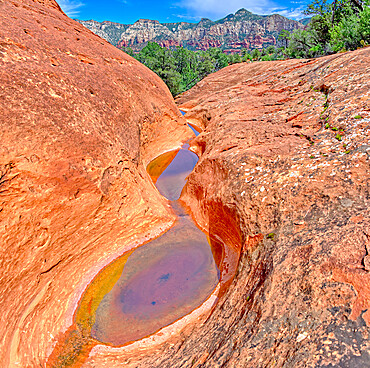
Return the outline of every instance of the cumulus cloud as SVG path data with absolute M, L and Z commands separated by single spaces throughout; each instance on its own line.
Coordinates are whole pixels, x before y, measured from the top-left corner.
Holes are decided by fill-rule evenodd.
M 80 8 L 85 5 L 85 4 L 77 0 L 57 0 L 58 3 L 62 9 L 69 17 L 73 18 L 78 16 L 80 12 Z
M 257 2 L 254 0 L 228 0 L 224 1 L 216 0 L 181 0 L 176 5 L 187 10 L 189 15 L 199 17 L 199 18 L 204 17 L 214 20 L 219 19 L 231 13 L 235 13 L 238 9 L 244 8 L 256 14 L 264 15 L 278 13 L 287 17 L 296 19 L 302 16 L 302 10 L 294 9 L 288 9 L 283 7 L 279 7 L 273 0 L 260 0 Z

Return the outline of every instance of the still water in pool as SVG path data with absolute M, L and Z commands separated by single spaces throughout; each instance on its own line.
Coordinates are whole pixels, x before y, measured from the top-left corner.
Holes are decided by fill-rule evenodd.
M 172 323 L 201 305 L 213 291 L 218 283 L 219 275 L 207 238 L 202 232 L 185 217 L 179 221 L 172 229 L 159 238 L 139 248 L 128 258 L 121 276 L 110 292 L 103 298 L 96 312 L 95 321 L 91 334 L 97 340 L 115 345 L 120 345 L 136 340 L 153 333 L 163 327 Z
M 188 150 L 181 149 L 174 158 L 157 180 L 156 185 L 161 194 L 167 198 L 172 201 L 179 199 L 181 192 L 183 188 L 186 183 L 186 179 L 193 169 L 195 165 L 199 158 L 192 152 Z
M 195 154 L 186 149 L 182 149 L 177 152 L 169 152 L 155 159 L 148 167 L 148 171 L 161 194 L 170 199 L 177 213 L 181 213 L 174 227 L 160 237 L 138 248 L 130 254 L 125 262 L 122 273 L 118 279 L 101 300 L 96 309 L 91 330 L 91 336 L 98 341 L 118 346 L 140 339 L 151 334 L 185 316 L 201 305 L 213 292 L 219 281 L 219 271 L 217 267 L 206 235 L 198 229 L 186 212 L 177 210 L 181 205 L 177 201 L 186 182 L 186 178 L 193 169 L 198 159 Z

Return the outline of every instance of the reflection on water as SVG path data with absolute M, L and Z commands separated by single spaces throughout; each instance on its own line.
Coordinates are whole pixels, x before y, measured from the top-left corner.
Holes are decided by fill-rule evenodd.
M 84 298 L 80 308 L 83 312 L 77 314 L 77 320 L 88 320 L 90 327 L 90 333 L 93 338 L 101 342 L 118 346 L 140 339 L 151 334 L 185 316 L 201 305 L 213 292 L 219 281 L 219 271 L 206 235 L 198 229 L 182 207 L 178 200 L 187 178 L 199 159 L 195 154 L 186 149 L 164 153 L 149 164 L 147 169 L 161 194 L 172 201 L 172 207 L 179 217 L 174 227 L 160 237 L 138 248 L 126 256 L 124 262 L 117 261 L 117 267 L 111 266 L 116 277 L 103 288 L 98 286 L 100 291 L 98 302 Z M 86 310 L 90 310 L 91 317 L 86 318 Z M 86 292 L 90 297 L 94 294 Z M 182 148 L 188 148 L 188 144 Z
M 188 125 L 192 130 L 197 137 L 199 134 L 201 132 L 197 130 L 193 125 L 189 124 Z
M 172 201 L 179 199 L 182 190 L 186 182 L 186 177 L 190 174 L 198 160 L 197 155 L 192 152 L 187 150 L 181 149 L 159 178 L 156 180 L 156 185 L 161 194 L 167 198 Z M 160 157 L 156 160 L 160 162 L 163 159 Z
M 212 253 L 206 237 L 191 221 L 188 216 L 178 221 L 177 225 L 159 238 L 139 248 L 128 258 L 121 276 L 110 292 L 105 295 L 96 312 L 95 323 L 91 332 L 92 336 L 102 342 L 120 345 L 142 338 L 155 332 L 161 328 L 174 322 L 199 306 L 205 301 L 215 288 L 219 279 L 219 273 L 214 261 Z
M 198 136 L 201 131 L 200 129 L 195 126 L 191 125 L 193 124 L 188 123 L 188 125 L 192 130 L 194 132 L 195 136 Z M 181 110 L 180 111 L 182 115 L 184 115 L 187 113 Z

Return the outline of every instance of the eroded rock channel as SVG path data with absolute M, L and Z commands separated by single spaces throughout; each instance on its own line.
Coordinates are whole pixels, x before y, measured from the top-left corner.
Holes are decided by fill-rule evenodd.
M 112 344 L 118 346 L 137 340 L 153 333 L 163 327 L 172 323 L 192 311 L 205 301 L 217 286 L 219 279 L 219 272 L 214 260 L 207 236 L 195 226 L 190 217 L 180 210 L 181 206 L 178 201 L 187 176 L 192 170 L 197 161 L 197 156 L 185 148 L 178 151 L 166 153 L 154 160 L 148 167 L 148 171 L 152 176 L 160 192 L 170 200 L 174 202 L 174 206 L 179 213 L 179 218 L 174 227 L 158 238 L 138 248 L 123 257 L 127 257 L 121 276 L 112 288 L 102 299 L 96 311 L 91 336 L 100 342 Z M 162 173 L 157 172 L 165 169 Z
M 1 291 L 0 356 L 1 367 L 95 367 L 162 368 L 366 367 L 370 366 L 370 165 L 369 48 L 315 59 L 235 64 L 209 76 L 176 100 L 179 109 L 187 110 L 185 122 L 164 83 L 151 71 L 63 14 L 55 0 L 0 0 L 1 37 L 0 78 L 3 91 L 0 101 L 2 120 L 0 155 L 0 281 Z M 179 201 L 169 202 L 155 187 L 145 168 L 165 151 L 171 157 L 192 134 L 186 121 L 204 129 L 190 144 L 200 159 L 190 174 Z M 177 260 L 168 256 L 137 264 L 118 289 L 121 277 L 140 252 L 171 236 L 176 242 L 180 234 L 175 225 L 189 220 L 188 212 L 197 224 L 181 228 L 189 241 L 197 225 L 208 235 L 212 253 L 197 253 L 196 265 L 177 246 L 175 253 L 187 261 L 174 271 L 160 265 Z M 177 314 L 167 312 L 158 293 L 135 293 L 143 284 L 148 289 L 177 280 L 184 285 L 188 272 L 215 265 L 221 280 L 210 296 L 212 278 L 196 302 Z M 150 309 L 152 322 L 168 315 L 168 320 L 145 331 L 131 331 L 123 337 L 114 324 L 115 336 L 106 336 L 99 323 L 110 310 L 127 315 L 133 311 L 140 316 Z M 197 292 L 187 289 L 186 302 L 197 299 Z M 133 340 L 144 334 L 150 335 L 127 345 L 123 341 Z M 123 293 L 128 309 L 119 309 Z M 133 307 L 138 299 L 145 302 L 141 309 Z M 185 305 L 178 292 L 177 305 Z M 235 264 L 239 265 L 234 279 Z
M 76 311 L 74 324 L 57 346 L 49 361 L 49 366 L 55 367 L 66 366 L 76 367 L 85 361 L 93 347 L 100 344 L 116 347 L 122 347 L 155 333 L 194 311 L 213 296 L 207 307 L 209 315 L 220 292 L 233 276 L 237 265 L 225 268 L 225 262 L 228 263 L 226 246 L 222 240 L 204 232 L 198 228 L 187 208 L 180 198 L 188 176 L 194 168 L 198 160 L 198 156 L 189 150 L 189 143 L 185 143 L 181 149 L 163 153 L 148 164 L 147 171 L 160 193 L 170 201 L 172 209 L 177 214 L 177 219 L 173 227 L 159 237 L 125 253 L 99 272 L 83 294 Z M 196 136 L 200 133 L 195 128 L 191 127 Z

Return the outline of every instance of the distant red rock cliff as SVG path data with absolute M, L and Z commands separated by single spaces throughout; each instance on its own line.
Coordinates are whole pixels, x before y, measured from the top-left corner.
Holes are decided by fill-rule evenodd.
M 156 42 L 162 46 L 169 47 L 183 46 L 193 50 L 206 50 L 211 47 L 218 47 L 227 52 L 235 52 L 245 47 L 250 49 L 259 48 L 268 45 L 275 45 L 279 34 L 284 28 L 289 31 L 305 27 L 300 23 L 277 14 L 266 16 L 256 15 L 242 8 L 239 11 L 215 22 L 208 19 L 203 19 L 198 23 L 181 22 L 177 23 L 160 23 L 155 20 L 141 19 L 131 25 L 123 25 L 109 22 L 79 21 L 86 27 L 118 47 L 131 47 L 135 52 L 139 51 L 149 42 Z

